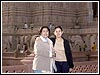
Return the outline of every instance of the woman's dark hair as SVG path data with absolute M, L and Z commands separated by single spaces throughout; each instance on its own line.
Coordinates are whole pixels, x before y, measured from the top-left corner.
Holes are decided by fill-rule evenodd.
M 60 30 L 63 31 L 63 30 L 61 26 L 56 26 L 54 30 L 58 28 L 62 29 Z
M 46 26 L 42 26 L 39 31 L 39 35 L 41 35 L 43 29 L 46 28 L 48 29 L 49 33 L 50 36 L 50 29 Z

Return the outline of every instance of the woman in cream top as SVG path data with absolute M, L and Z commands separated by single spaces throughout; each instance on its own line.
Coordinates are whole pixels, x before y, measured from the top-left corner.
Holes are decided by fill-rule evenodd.
M 55 52 L 56 53 L 55 62 L 57 69 L 57 71 L 54 70 L 56 74 L 57 73 L 66 73 L 71 72 L 73 67 L 74 67 L 72 56 L 71 49 L 70 51 L 70 46 L 68 40 L 67 40 L 62 37 L 63 31 L 61 27 L 62 26 L 59 26 L 55 27 L 54 33 L 55 37 L 56 38 L 51 38 L 51 40 L 52 40 Z

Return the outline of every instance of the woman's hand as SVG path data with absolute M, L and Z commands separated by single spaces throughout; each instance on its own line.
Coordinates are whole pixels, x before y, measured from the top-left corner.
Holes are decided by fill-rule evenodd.
M 56 57 L 56 53 L 54 51 L 52 54 L 53 57 Z
M 71 68 L 69 68 L 69 72 L 71 73 L 73 69 Z

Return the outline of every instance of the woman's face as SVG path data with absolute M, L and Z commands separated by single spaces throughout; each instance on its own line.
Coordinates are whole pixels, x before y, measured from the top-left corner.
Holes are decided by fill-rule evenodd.
M 41 34 L 41 36 L 45 38 L 49 36 L 49 32 L 47 28 L 43 28 Z
M 62 36 L 63 32 L 63 30 L 62 32 L 60 28 L 56 28 L 54 32 L 54 35 L 58 38 Z

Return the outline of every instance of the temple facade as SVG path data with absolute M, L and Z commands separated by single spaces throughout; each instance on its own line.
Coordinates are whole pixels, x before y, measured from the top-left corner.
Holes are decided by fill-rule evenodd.
M 38 35 L 38 31 L 40 27 L 44 25 L 49 26 L 51 25 L 51 31 L 53 31 L 53 28 L 58 25 L 62 26 L 63 30 L 64 30 L 64 34 L 63 36 L 70 41 L 70 43 L 72 50 L 77 51 L 79 51 L 79 44 L 83 50 L 84 40 L 87 46 L 86 50 L 91 50 L 94 41 L 96 44 L 97 47 L 98 46 L 98 2 L 2 2 L 2 49 L 6 48 L 10 51 L 14 51 L 17 47 L 17 43 L 18 45 L 19 41 L 22 47 L 24 43 L 27 43 L 29 49 L 32 49 L 33 47 L 34 41 L 31 40 L 35 38 L 33 37 L 36 35 Z M 27 27 L 25 30 L 25 25 L 27 25 Z M 98 47 L 96 49 L 97 51 Z M 52 37 L 52 34 L 51 35 Z

